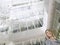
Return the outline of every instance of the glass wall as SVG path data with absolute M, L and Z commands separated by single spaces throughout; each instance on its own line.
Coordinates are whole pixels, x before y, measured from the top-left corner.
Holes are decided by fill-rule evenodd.
M 17 3 L 15 4 L 15 2 L 13 1 L 12 7 L 10 11 L 10 19 L 11 19 L 10 21 L 13 19 L 13 20 L 15 20 L 14 22 L 12 21 L 12 23 L 9 24 L 11 28 L 11 29 L 15 33 L 15 32 L 20 32 L 21 31 L 22 32 L 22 31 L 26 31 L 26 30 L 32 30 L 32 29 L 40 28 L 40 27 L 43 27 L 43 18 L 44 18 L 44 1 L 43 0 L 39 0 L 39 1 L 37 0 L 36 1 L 32 1 L 30 2 L 28 1 L 28 2 L 25 2 L 23 3 L 21 2 L 21 3 Z M 15 23 L 14 25 L 13 23 Z M 15 24 L 18 23 L 18 24 Z M 17 20 L 17 22 L 16 21 Z M 18 27 L 20 27 L 18 28 Z M 19 31 L 19 30 L 21 30 Z M 17 26 L 16 25 L 17 25 Z M 16 29 L 17 28 L 17 29 Z M 18 30 L 18 31 L 17 30 Z
M 57 38 L 60 39 L 60 1 L 58 0 L 56 0 L 55 3 L 56 8 L 55 13 L 55 20 L 54 24 L 55 30 L 56 28 L 58 33 L 57 34 Z
M 1 21 L 0 24 L 2 24 L 2 25 L 0 25 L 2 28 L 0 28 L 1 30 L 0 32 L 7 32 L 7 31 L 12 31 L 13 33 L 16 33 L 16 32 L 21 32 L 26 30 L 31 30 L 37 28 L 43 27 L 43 18 L 44 18 L 44 1 L 43 0 L 27 0 L 25 1 L 25 0 L 18 0 L 16 1 L 16 0 L 10 0 L 10 1 L 8 1 L 6 0 L 6 2 L 3 1 L 1 3 L 3 6 L 2 7 L 0 6 L 1 7 L 0 9 L 1 10 L 1 8 L 2 8 L 2 9 L 4 13 L 1 13 L 1 12 L 0 13 L 1 13 L 1 15 L 0 18 L 2 18 L 2 19 L 0 19 Z M 7 11 L 6 14 L 5 14 L 5 10 Z M 7 4 L 6 2 L 10 2 Z M 4 9 L 4 5 L 6 5 Z M 3 14 L 3 17 L 2 14 Z M 4 25 L 5 25 L 5 28 Z M 4 4 L 3 3 L 4 2 Z M 5 9 L 5 8 L 7 8 Z M 4 16 L 4 15 L 6 15 Z M 6 4 L 5 3 L 6 3 Z M 2 17 L 1 16 L 2 16 Z M 6 28 L 6 29 L 5 29 Z

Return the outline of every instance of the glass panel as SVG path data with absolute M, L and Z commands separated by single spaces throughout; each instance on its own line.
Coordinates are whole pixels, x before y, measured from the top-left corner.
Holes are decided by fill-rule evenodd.
M 34 23 L 36 28 L 41 27 L 42 27 L 43 23 L 43 19 L 39 19 L 34 22 L 36 23 Z
M 30 25 L 32 26 L 28 26 L 28 29 L 34 29 L 34 25 Z
M 56 9 L 60 11 L 60 3 L 56 2 Z
M 27 27 L 21 27 L 21 31 L 23 31 L 27 30 Z
M 13 30 L 13 34 L 14 33 L 20 32 L 20 29 L 17 29 Z
M 55 12 L 56 18 L 55 16 L 56 20 L 54 21 L 58 22 L 54 25 L 57 27 L 57 33 L 58 31 L 57 35 L 57 39 L 60 39 L 60 4 L 58 0 L 56 0 L 55 4 L 56 2 L 56 14 Z
M 7 1 L 7 3 L 4 1 L 1 2 L 2 5 L 0 7 L 1 13 L 0 14 L 3 14 L 0 16 L 0 20 L 2 20 L 2 21 L 0 21 L 0 25 L 3 25 L 7 23 L 7 25 L 9 25 L 10 26 L 13 33 L 15 33 L 21 30 L 21 31 L 27 30 L 27 27 L 28 29 L 35 29 L 35 26 L 37 29 L 38 27 L 42 27 L 43 24 L 43 20 L 37 20 L 36 22 L 32 23 L 32 17 L 34 22 L 35 21 L 35 17 L 39 18 L 38 17 L 42 17 L 43 18 L 43 15 L 44 15 L 44 1 L 43 0 L 18 0 L 16 1 L 16 0 L 10 0 L 10 1 Z M 29 21 L 31 21 L 31 24 L 28 24 L 26 25 L 26 23 L 22 22 L 22 23 L 20 23 L 21 22 L 21 20 L 24 20 L 26 22 L 29 19 Z M 8 31 L 8 28 L 4 30 L 4 29 L 1 29 L 1 32 Z M 7 4 L 7 3 L 9 3 Z M 12 6 L 10 7 L 10 6 Z M 20 2 L 21 2 L 21 3 Z M 6 4 L 5 4 L 6 3 Z M 2 6 L 3 5 L 3 6 Z M 20 22 L 19 21 L 20 21 Z M 23 23 L 24 23 L 24 24 Z M 35 24 L 35 25 L 34 25 Z

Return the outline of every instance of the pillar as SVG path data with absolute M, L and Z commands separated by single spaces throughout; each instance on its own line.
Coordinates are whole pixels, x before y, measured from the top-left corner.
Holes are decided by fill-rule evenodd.
M 53 27 L 54 18 L 55 14 L 55 1 L 53 0 L 49 0 L 48 12 L 48 16 L 47 21 L 48 19 L 47 24 L 47 29 L 52 29 Z

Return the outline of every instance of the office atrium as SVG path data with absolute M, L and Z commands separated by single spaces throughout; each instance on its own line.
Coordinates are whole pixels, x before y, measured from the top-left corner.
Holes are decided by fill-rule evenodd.
M 0 0 L 0 45 L 45 45 L 43 41 L 44 41 L 45 37 L 45 30 L 48 29 L 55 29 L 56 31 L 57 38 L 60 40 L 60 0 Z

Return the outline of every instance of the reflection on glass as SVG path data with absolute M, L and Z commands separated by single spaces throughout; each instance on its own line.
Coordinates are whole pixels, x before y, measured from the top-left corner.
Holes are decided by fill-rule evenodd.
M 13 32 L 14 33 L 20 32 L 20 29 L 14 29 Z
M 25 45 L 30 45 L 32 44 L 28 41 L 23 44 Z
M 42 27 L 42 25 L 38 20 L 38 27 Z
M 13 30 L 13 33 L 16 33 L 17 31 L 18 30 Z
M 41 20 L 35 21 L 35 26 L 36 28 L 41 27 L 42 27 L 43 23 L 43 20 L 39 19 Z
M 60 3 L 56 2 L 56 9 L 60 11 Z
M 34 29 L 34 25 L 30 25 L 29 27 L 28 25 L 28 29 Z
M 21 31 L 23 31 L 27 30 L 27 27 L 21 27 Z
M 5 29 L 1 28 L 3 29 L 0 29 L 1 32 L 7 32 L 9 28 L 8 27 Z
M 43 24 L 43 18 L 40 18 L 39 21 L 42 26 Z

